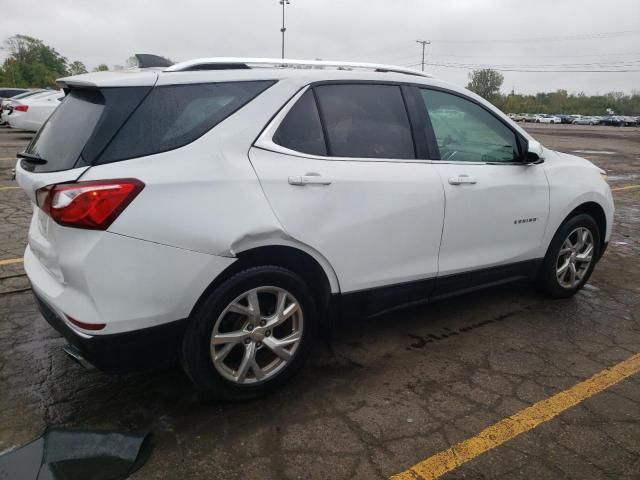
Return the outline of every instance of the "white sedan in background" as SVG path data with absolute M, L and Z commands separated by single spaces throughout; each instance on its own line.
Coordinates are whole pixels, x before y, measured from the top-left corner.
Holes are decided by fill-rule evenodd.
M 557 124 L 561 124 L 562 122 L 561 118 L 556 116 L 550 115 L 541 115 L 543 116 L 539 116 L 536 120 L 536 123 Z
M 42 89 L 37 89 L 35 90 L 31 90 L 15 96 L 14 97 L 2 99 L 0 103 L 0 125 L 7 123 L 7 117 L 9 112 L 13 110 L 13 106 L 20 103 L 24 100 L 30 97 L 34 97 L 35 95 L 39 95 L 51 93 L 52 92 Z
M 43 124 L 58 106 L 64 97 L 64 91 L 53 91 L 27 98 L 13 106 L 13 110 L 11 114 L 6 116 L 6 120 L 12 128 L 21 129 L 36 132 Z

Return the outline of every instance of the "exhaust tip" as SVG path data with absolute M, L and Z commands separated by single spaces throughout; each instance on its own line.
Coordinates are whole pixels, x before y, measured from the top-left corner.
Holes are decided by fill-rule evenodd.
M 71 358 L 83 367 L 88 370 L 93 370 L 96 368 L 85 359 L 79 349 L 71 344 L 68 344 L 63 347 L 63 351 Z

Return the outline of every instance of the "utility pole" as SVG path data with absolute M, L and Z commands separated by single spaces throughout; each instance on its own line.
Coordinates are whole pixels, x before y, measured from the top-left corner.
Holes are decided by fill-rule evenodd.
M 421 67 L 422 71 L 424 71 L 425 63 L 425 49 L 426 45 L 430 45 L 431 42 L 430 41 L 420 40 L 416 40 L 416 42 L 422 45 L 422 58 Z
M 282 35 L 281 57 L 283 60 L 285 56 L 285 30 L 286 32 L 285 23 L 285 6 L 290 4 L 290 0 L 280 0 L 280 5 L 282 5 L 282 26 L 280 30 Z

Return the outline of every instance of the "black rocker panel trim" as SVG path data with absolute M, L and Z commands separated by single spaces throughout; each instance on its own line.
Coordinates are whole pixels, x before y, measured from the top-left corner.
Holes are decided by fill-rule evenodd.
M 336 295 L 333 301 L 333 305 L 340 310 L 341 318 L 346 320 L 350 318 L 365 318 L 381 315 L 399 309 L 441 299 L 464 294 L 492 286 L 524 279 L 532 279 L 536 275 L 542 259 L 531 260 L 444 276 L 345 293 Z

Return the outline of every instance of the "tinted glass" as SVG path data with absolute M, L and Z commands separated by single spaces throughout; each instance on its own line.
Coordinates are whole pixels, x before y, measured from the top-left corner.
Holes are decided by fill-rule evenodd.
M 177 148 L 189 143 L 198 138 L 252 99 L 274 82 L 268 81 L 173 85 L 154 88 L 132 115 L 99 158 L 97 163 L 106 163 L 124 159 L 145 156 Z
M 415 155 L 411 130 L 400 87 L 391 85 L 347 84 L 349 85 L 323 85 L 316 88 L 320 111 L 327 133 L 329 155 L 347 157 L 403 159 L 414 159 Z
M 25 89 L 1 89 L 0 92 L 0 97 L 6 98 L 10 98 L 21 93 L 25 92 Z
M 520 157 L 515 133 L 488 111 L 476 104 L 459 96 L 434 90 L 421 89 L 421 94 L 427 108 L 442 160 L 462 161 L 507 162 L 518 161 Z
M 29 92 L 24 92 L 13 97 L 10 98 L 13 100 L 18 100 L 24 98 L 30 97 L 42 93 L 42 91 L 27 91 Z
M 312 90 L 307 90 L 291 109 L 286 116 L 280 125 L 273 138 L 274 143 L 296 151 L 316 155 L 327 155 L 325 141 L 315 99 Z
M 43 157 L 48 162 L 43 165 L 37 165 L 29 164 L 29 170 L 37 172 L 49 172 L 70 169 L 74 167 L 86 143 L 93 131 L 104 109 L 104 98 L 98 90 L 72 90 L 62 101 L 38 132 L 25 152 Z

